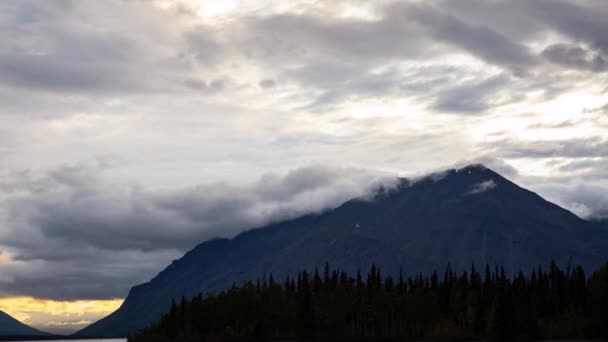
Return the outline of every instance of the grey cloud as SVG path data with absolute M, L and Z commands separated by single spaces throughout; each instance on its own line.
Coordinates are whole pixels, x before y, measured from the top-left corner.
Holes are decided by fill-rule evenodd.
M 408 72 L 400 75 L 400 95 L 413 97 L 419 102 L 427 102 L 429 107 L 435 112 L 454 114 L 476 115 L 489 113 L 489 109 L 521 100 L 529 90 L 538 88 L 538 84 L 530 83 L 528 79 L 514 77 L 504 72 L 493 74 L 465 68 L 458 68 L 442 66 L 425 66 L 427 67 L 414 68 Z M 555 81 L 550 86 L 557 87 L 559 82 Z
M 557 169 L 561 172 L 582 178 L 590 181 L 595 180 L 608 180 L 608 158 L 603 155 L 600 155 L 589 158 L 581 158 L 567 161 L 558 165 Z
M 599 107 L 591 108 L 587 108 L 583 111 L 586 113 L 593 113 L 608 114 L 608 103 L 604 105 Z
M 504 88 L 506 88 L 510 82 L 510 78 L 505 75 L 499 75 L 479 81 L 475 81 L 470 83 L 456 84 L 447 89 L 439 91 L 432 106 L 437 111 L 451 113 L 467 113 L 474 114 L 482 112 L 494 105 L 492 95 Z
M 400 90 L 414 91 L 415 95 L 419 96 L 432 90 L 419 88 L 445 86 L 446 78 L 443 74 L 438 74 L 437 83 L 431 84 L 428 78 L 436 74 L 425 74 L 419 84 L 413 84 L 411 70 L 392 68 L 390 63 L 408 60 L 418 61 L 437 54 L 450 54 L 449 45 L 475 55 L 488 63 L 505 67 L 520 74 L 525 69 L 537 64 L 538 60 L 525 46 L 511 41 L 505 36 L 487 26 L 469 24 L 441 10 L 427 5 L 394 4 L 382 9 L 380 18 L 375 20 L 345 19 L 326 20 L 306 15 L 284 15 L 250 19 L 245 26 L 247 31 L 245 44 L 253 55 L 274 65 L 278 56 L 287 61 L 284 76 L 310 91 L 311 102 L 301 108 L 314 111 L 326 110 L 349 98 L 404 95 Z M 464 85 L 458 83 L 465 75 L 451 80 L 452 89 L 442 89 L 441 94 L 431 93 L 438 97 L 434 106 L 446 112 L 458 113 L 467 112 L 478 113 L 495 104 L 489 99 L 491 92 L 499 87 L 498 82 L 503 82 L 506 90 L 510 90 L 504 76 L 487 80 L 479 79 Z M 373 70 L 381 61 L 384 66 L 383 71 Z
M 408 87 L 408 71 L 391 67 L 404 61 L 421 62 L 437 56 L 449 56 L 455 48 L 520 75 L 527 69 L 542 68 L 537 57 L 531 54 L 525 43 L 546 29 L 547 24 L 539 19 L 536 25 L 522 25 L 533 21 L 525 3 L 508 5 L 501 1 L 492 3 L 442 3 L 436 6 L 398 3 L 379 8 L 376 19 L 321 17 L 315 13 L 251 15 L 233 23 L 229 29 L 219 30 L 205 24 L 178 26 L 183 10 L 179 7 L 161 14 L 176 20 L 175 39 L 165 42 L 167 46 L 175 46 L 172 52 L 163 51 L 153 44 L 145 44 L 139 35 L 151 27 L 137 26 L 135 31 L 87 30 L 78 33 L 72 25 L 62 25 L 80 15 L 78 2 L 62 11 L 37 3 L 27 6 L 14 6 L 20 13 L 22 25 L 34 27 L 27 30 L 15 30 L 15 41 L 43 40 L 50 46 L 46 54 L 28 54 L 20 47 L 11 46 L 0 58 L 0 67 L 5 75 L 4 82 L 12 87 L 92 95 L 164 92 L 191 90 L 211 93 L 230 90 L 225 80 L 212 74 L 225 67 L 246 63 L 271 70 L 268 76 L 284 78 L 297 84 L 295 92 L 305 99 L 311 99 L 308 104 L 297 103 L 294 108 L 316 112 L 329 109 L 352 97 L 384 97 L 405 95 L 398 90 Z M 453 89 L 441 93 L 434 106 L 446 112 L 460 113 L 468 111 L 479 113 L 495 104 L 482 95 L 477 99 L 471 91 Z M 551 79 L 528 86 L 560 93 L 555 82 Z M 141 2 L 122 7 L 106 7 L 128 11 L 136 9 L 152 11 L 150 3 Z M 559 65 L 570 67 L 562 53 L 556 58 L 554 48 L 545 54 L 554 61 L 562 61 Z M 512 84 L 505 84 L 505 91 L 524 92 Z M 258 84 L 262 90 L 273 84 L 269 78 Z M 601 64 L 602 57 L 598 56 L 590 65 Z M 509 20 L 500 18 L 495 13 L 505 14 Z M 195 20 L 189 9 L 188 20 Z M 471 15 L 479 11 L 481 19 Z M 527 35 L 521 27 L 530 27 Z M 506 97 L 513 102 L 520 97 Z M 378 66 L 389 70 L 378 72 Z M 406 69 L 418 67 L 410 64 Z M 569 81 L 567 89 L 574 85 Z
M 318 90 L 315 97 L 303 108 L 314 111 L 321 111 L 339 105 L 347 99 L 389 96 L 412 97 L 421 102 L 428 102 L 431 109 L 438 112 L 456 114 L 483 114 L 490 108 L 502 105 L 520 98 L 530 87 L 520 79 L 514 78 L 504 73 L 492 75 L 442 66 L 429 66 L 410 69 L 403 71 L 398 68 L 389 68 L 380 72 L 372 72 L 358 69 L 354 66 L 326 63 L 328 64 L 315 64 L 289 71 L 285 77 L 299 81 L 303 86 Z
M 547 47 L 543 50 L 542 55 L 551 62 L 576 69 L 586 70 L 599 72 L 607 70 L 608 64 L 604 58 L 597 53 L 593 53 L 579 46 L 567 44 L 554 44 Z
M 498 155 L 508 158 L 575 158 L 598 157 L 608 155 L 608 142 L 599 138 L 590 138 L 586 139 L 559 140 L 537 141 L 514 141 L 510 140 L 493 142 L 491 149 Z
M 224 90 L 226 86 L 226 81 L 222 79 L 214 79 L 210 81 L 205 81 L 198 79 L 193 78 L 189 78 L 184 81 L 184 85 L 188 88 L 197 91 L 201 91 L 209 93 L 213 93 L 220 92 Z
M 578 171 L 587 169 L 592 168 L 596 166 L 598 162 L 597 160 L 584 159 L 582 160 L 577 160 L 568 162 L 564 164 L 560 165 L 558 169 L 563 172 L 567 172 Z
M 372 175 L 366 172 L 346 169 L 338 171 L 310 168 L 295 170 L 284 177 L 266 175 L 256 184 L 250 187 L 237 187 L 221 184 L 198 186 L 181 190 L 162 192 L 154 192 L 133 185 L 113 186 L 107 187 L 92 168 L 71 166 L 54 170 L 46 179 L 50 188 L 31 196 L 18 196 L 8 201 L 10 217 L 15 221 L 28 222 L 44 236 L 53 239 L 64 239 L 87 244 L 100 248 L 117 250 L 132 248 L 144 250 L 191 247 L 192 241 L 199 241 L 215 236 L 230 236 L 243 229 L 312 211 L 319 211 L 366 192 L 365 184 L 372 180 Z
M 267 89 L 272 88 L 276 86 L 276 81 L 275 81 L 272 79 L 264 79 L 259 81 L 259 86 L 264 89 Z
M 408 8 L 409 13 L 409 17 L 416 21 L 428 30 L 433 37 L 441 41 L 455 46 L 465 50 L 489 63 L 502 65 L 519 72 L 522 71 L 521 68 L 526 68 L 537 63 L 536 59 L 528 50 L 526 46 L 510 41 L 507 37 L 487 26 L 473 25 L 464 22 L 454 16 L 427 5 L 418 5 Z
M 217 61 L 222 51 L 222 45 L 214 38 L 214 33 L 206 27 L 200 27 L 199 27 L 189 32 L 185 33 L 184 37 L 188 48 L 187 52 L 191 54 L 198 62 L 208 67 Z
M 7 28 L 0 36 L 7 43 L 0 55 L 0 65 L 1 83 L 8 87 L 48 92 L 96 95 L 165 90 L 173 89 L 175 76 L 189 71 L 184 64 L 168 63 L 174 57 L 151 42 L 142 42 L 142 38 L 151 34 L 157 28 L 153 26 L 144 27 L 140 25 L 121 30 L 120 25 L 126 25 L 119 14 L 113 23 L 118 25 L 110 26 L 103 20 L 104 16 L 113 16 L 118 12 L 132 13 L 143 21 L 161 13 L 150 3 L 107 2 L 99 3 L 77 2 L 64 8 L 57 1 L 39 2 L 15 2 L 7 1 L 2 4 L 6 13 L 14 13 L 15 19 L 11 23 L 11 16 L 0 17 L 0 24 Z M 99 10 L 90 22 L 84 23 L 73 19 L 90 20 L 91 10 Z M 175 50 L 179 49 L 181 42 L 174 39 Z
M 57 249 L 64 249 L 81 250 L 78 257 L 61 260 L 37 260 L 27 261 L 17 260 L 10 263 L 0 264 L 0 271 L 4 277 L 0 277 L 0 294 L 4 296 L 13 296 L 29 295 L 34 297 L 61 300 L 94 299 L 104 299 L 123 298 L 127 295 L 129 288 L 135 284 L 151 279 L 159 270 L 159 265 L 167 264 L 173 259 L 181 256 L 182 252 L 174 250 L 158 251 L 147 253 L 136 251 L 116 251 L 90 250 L 85 253 L 80 246 L 50 240 L 44 241 Z
M 278 55 L 292 59 L 287 62 L 293 61 L 323 59 L 328 58 L 334 62 L 343 61 L 345 57 L 352 62 L 386 61 L 392 59 L 406 59 L 418 56 L 422 53 L 429 50 L 430 46 L 424 46 L 419 38 L 413 34 L 414 27 L 410 25 L 401 12 L 388 13 L 380 20 L 342 19 L 335 18 L 329 19 L 308 15 L 299 15 L 287 14 L 277 15 L 260 18 L 250 18 L 244 26 L 248 31 L 242 39 L 248 41 L 248 54 L 252 57 L 262 57 L 271 63 Z
M 358 97 L 360 98 L 394 94 L 399 88 L 401 80 L 399 73 L 394 70 L 389 70 L 375 73 L 359 68 L 355 65 L 350 65 L 342 63 L 335 63 L 317 63 L 290 70 L 285 73 L 285 77 L 299 83 L 306 88 L 311 88 L 317 90 L 318 94 L 304 107 L 309 110 L 325 110 L 341 102 L 348 97 Z
M 593 186 L 583 185 L 569 186 L 554 184 L 546 184 L 535 187 L 543 193 L 544 197 L 564 207 L 569 209 L 580 217 L 588 219 L 603 219 L 608 218 L 608 188 L 600 186 Z
M 608 53 L 608 36 L 604 33 L 608 31 L 608 23 L 605 19 L 608 14 L 608 7 L 605 2 L 601 1 L 579 2 L 569 2 L 557 0 L 539 0 L 535 1 L 527 1 L 523 2 L 527 10 L 532 14 L 556 30 L 575 39 L 586 42 L 604 53 Z
M 41 89 L 49 91 L 69 91 L 76 92 L 96 90 L 122 89 L 135 87 L 136 81 L 127 65 L 134 65 L 141 52 L 127 35 L 110 32 L 96 31 L 85 27 L 75 28 L 63 23 L 63 19 L 71 14 L 68 9 L 63 13 L 52 6 L 51 2 L 45 3 L 33 3 L 23 2 L 23 6 L 18 1 L 15 5 L 20 13 L 32 13 L 33 17 L 43 16 L 44 18 L 23 26 L 9 27 L 13 30 L 4 33 L 11 36 L 10 42 L 0 54 L 0 72 L 3 76 L 2 83 L 29 89 Z
M 111 88 L 115 90 L 127 88 L 134 86 L 128 79 L 124 78 L 126 70 L 119 71 L 111 66 L 88 65 L 75 63 L 50 56 L 36 56 L 1 54 L 0 59 L 0 72 L 3 76 L 3 82 L 18 87 L 29 89 L 41 89 L 55 91 L 75 91 L 75 92 L 107 89 Z
M 503 35 L 513 42 L 528 43 L 541 40 L 549 34 L 557 34 L 573 41 L 559 48 L 557 46 L 542 53 L 542 57 L 565 68 L 595 71 L 596 64 L 601 65 L 608 50 L 608 40 L 604 34 L 608 29 L 605 18 L 608 13 L 608 6 L 601 1 L 522 0 L 514 1 L 444 0 L 437 7 L 456 15 L 464 21 L 473 25 L 490 27 Z M 585 51 L 577 51 L 577 46 Z M 584 52 L 584 61 L 580 60 Z
M 526 6 L 533 1 L 523 0 L 499 0 L 495 1 L 477 0 L 438 0 L 437 8 L 439 8 L 458 17 L 463 21 L 479 27 L 491 27 L 496 31 L 508 37 L 511 41 L 523 43 L 539 38 L 542 33 L 546 30 L 546 25 L 536 17 L 530 16 Z
M 582 121 L 580 120 L 564 120 L 559 122 L 553 123 L 539 123 L 528 126 L 528 128 L 545 129 L 555 129 L 571 127 L 576 125 L 580 123 Z
M 7 248 L 13 261 L 6 264 L 0 264 L 0 271 L 8 277 L 8 281 L 0 281 L 0 294 L 27 294 L 39 297 L 60 299 L 124 297 L 128 287 L 147 279 L 163 264 L 196 244 L 213 237 L 230 237 L 243 230 L 268 223 L 334 207 L 351 198 L 364 195 L 382 185 L 391 186 L 396 178 L 367 170 L 314 166 L 296 169 L 284 175 L 269 173 L 253 184 L 240 186 L 218 183 L 171 190 L 153 190 L 131 183 L 124 184 L 108 183 L 103 176 L 109 166 L 105 163 L 97 162 L 63 166 L 37 176 L 30 171 L 10 174 L 4 177 L 13 179 L 11 191 L 3 193 L 6 218 L 1 225 L 11 230 L 0 232 L 3 250 Z

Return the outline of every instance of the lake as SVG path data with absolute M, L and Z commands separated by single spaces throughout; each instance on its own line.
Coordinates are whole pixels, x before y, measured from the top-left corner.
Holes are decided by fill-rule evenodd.
M 124 339 L 79 339 L 59 340 L 45 340 L 43 341 L 46 342 L 52 341 L 53 342 L 126 342 L 126 338 L 122 338 Z M 43 340 L 29 340 L 27 341 L 20 341 L 23 342 L 42 342 Z

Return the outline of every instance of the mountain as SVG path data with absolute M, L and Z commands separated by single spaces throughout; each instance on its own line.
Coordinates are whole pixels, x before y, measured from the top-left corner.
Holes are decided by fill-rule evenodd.
M 4 340 L 4 338 L 33 337 L 50 336 L 50 334 L 37 330 L 26 325 L 20 322 L 4 312 L 0 310 L 0 340 Z
M 401 179 L 395 188 L 381 189 L 369 198 L 351 200 L 334 209 L 318 215 L 310 215 L 244 232 L 232 239 L 214 239 L 202 243 L 174 262 L 149 282 L 133 287 L 122 306 L 114 313 L 77 333 L 81 336 L 125 336 L 128 332 L 137 330 L 158 319 L 168 308 L 173 298 L 194 295 L 202 291 L 215 291 L 246 280 L 254 280 L 272 272 L 276 280 L 303 269 L 321 268 L 327 262 L 350 273 L 360 269 L 366 271 L 372 263 L 381 265 L 383 274 L 398 273 L 401 268 L 407 273 L 443 271 L 448 263 L 456 270 L 467 269 L 474 263 L 479 266 L 501 264 L 508 272 L 527 271 L 540 265 L 547 266 L 554 258 L 562 268 L 573 262 L 591 270 L 608 260 L 608 232 L 527 190 L 520 187 L 482 165 L 472 165 L 461 169 L 453 169 L 417 180 Z
M 608 231 L 608 219 L 597 219 L 599 220 L 590 221 L 593 222 L 599 229 L 603 229 Z

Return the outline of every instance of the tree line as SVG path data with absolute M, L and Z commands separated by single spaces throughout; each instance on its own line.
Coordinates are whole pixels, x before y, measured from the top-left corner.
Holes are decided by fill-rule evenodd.
M 539 268 L 526 275 L 521 272 L 509 277 L 502 267 L 486 267 L 480 272 L 473 266 L 467 271 L 458 274 L 448 266 L 443 274 L 419 275 L 412 277 L 382 275 L 379 267 L 373 265 L 365 277 L 359 272 L 353 276 L 326 265 L 323 271 L 301 271 L 297 276 L 278 282 L 270 275 L 254 282 L 248 281 L 240 286 L 234 285 L 225 291 L 181 299 L 156 323 L 128 337 L 128 342 L 184 341 L 315 340 L 370 340 L 477 339 L 496 340 L 521 339 L 608 339 L 608 263 L 587 277 L 581 266 L 562 270 L 554 262 L 546 269 Z

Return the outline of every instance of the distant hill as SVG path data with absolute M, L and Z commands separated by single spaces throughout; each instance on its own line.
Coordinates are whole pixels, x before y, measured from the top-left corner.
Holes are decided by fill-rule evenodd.
M 30 327 L 20 322 L 4 312 L 0 310 L 0 340 L 6 340 L 6 338 L 29 337 L 34 337 L 51 336 L 51 334 L 40 331 L 36 329 Z
M 466 269 L 472 264 L 503 264 L 508 272 L 527 271 L 554 260 L 563 268 L 571 261 L 589 270 L 595 269 L 608 259 L 608 230 L 600 228 L 596 223 L 589 222 L 521 187 L 482 165 L 471 165 L 461 169 L 452 169 L 417 180 L 401 179 L 396 189 L 380 190 L 371 198 L 351 200 L 334 209 L 318 215 L 311 215 L 244 232 L 232 239 L 215 239 L 204 242 L 174 262 L 149 282 L 132 288 L 122 306 L 109 316 L 78 332 L 76 336 L 125 336 L 128 332 L 140 329 L 158 319 L 169 307 L 173 298 L 192 296 L 202 291 L 214 291 L 271 273 L 277 280 L 303 269 L 320 268 L 327 262 L 350 273 L 368 269 L 373 262 L 382 266 L 383 274 L 398 273 L 401 267 L 407 273 L 442 271 L 449 262 L 454 270 Z

